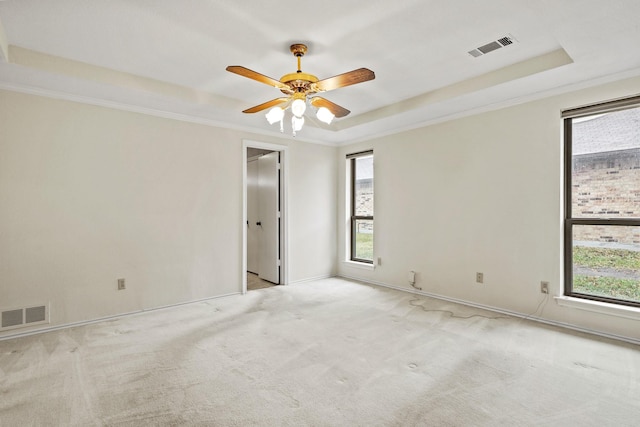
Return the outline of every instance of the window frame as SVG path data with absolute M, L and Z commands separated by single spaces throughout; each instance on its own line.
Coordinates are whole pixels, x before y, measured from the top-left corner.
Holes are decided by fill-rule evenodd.
M 640 307 L 640 302 L 577 292 L 573 292 L 573 228 L 577 225 L 634 226 L 640 226 L 640 218 L 574 218 L 572 210 L 573 196 L 573 148 L 572 131 L 573 119 L 582 117 L 634 108 L 640 108 L 640 95 L 594 104 L 562 111 L 564 143 L 564 236 L 564 296 L 632 307 Z
M 373 157 L 373 150 L 367 150 L 365 151 L 349 154 L 345 157 L 349 162 L 349 187 L 350 191 L 349 200 L 349 224 L 349 239 L 350 243 L 349 254 L 349 261 L 373 265 L 373 255 L 371 260 L 364 259 L 356 257 L 356 224 L 358 220 L 367 220 L 374 221 L 374 216 L 355 215 L 356 207 L 356 159 L 369 156 Z M 374 175 L 374 192 L 375 194 L 375 173 Z M 375 235 L 375 227 L 374 229 L 374 237 Z

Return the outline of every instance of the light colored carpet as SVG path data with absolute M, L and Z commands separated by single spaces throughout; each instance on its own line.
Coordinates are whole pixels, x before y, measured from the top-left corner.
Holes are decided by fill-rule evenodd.
M 339 279 L 326 280 L 254 291 L 247 294 L 165 309 L 100 323 L 0 342 L 0 426 L 46 425 L 89 425 L 334 426 L 608 426 L 637 426 L 640 421 L 640 353 L 637 346 L 593 337 L 466 307 Z

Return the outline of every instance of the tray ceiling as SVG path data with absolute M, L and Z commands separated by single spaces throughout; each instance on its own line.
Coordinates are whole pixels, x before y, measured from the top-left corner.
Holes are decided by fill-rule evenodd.
M 327 0 L 320 3 L 302 2 L 203 0 L 174 1 L 154 0 L 91 2 L 84 0 L 6 0 L 0 2 L 0 88 L 40 94 L 271 135 L 281 135 L 277 125 L 269 126 L 263 114 L 247 115 L 240 111 L 279 96 L 278 90 L 224 71 L 227 65 L 241 65 L 277 79 L 297 68 L 288 46 L 298 41 L 310 46 L 303 60 L 303 70 L 324 78 L 365 66 L 376 72 L 376 80 L 325 93 L 326 98 L 351 110 L 351 114 L 328 125 L 310 120 L 296 139 L 329 144 L 343 144 L 388 134 L 577 88 L 640 74 L 640 24 L 640 2 L 634 0 L 602 1 L 503 0 L 446 2 L 418 0 L 395 2 L 373 0 L 362 2 Z M 476 58 L 468 52 L 507 35 L 516 42 Z

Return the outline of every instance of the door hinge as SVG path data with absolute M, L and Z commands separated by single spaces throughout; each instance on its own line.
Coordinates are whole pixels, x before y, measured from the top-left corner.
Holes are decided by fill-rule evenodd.
M 277 213 L 277 218 L 281 218 L 281 213 L 279 210 Z
M 277 166 L 277 170 L 280 170 L 281 169 L 281 165 L 278 161 Z
M 277 260 L 277 266 L 280 267 L 281 265 L 281 260 Z

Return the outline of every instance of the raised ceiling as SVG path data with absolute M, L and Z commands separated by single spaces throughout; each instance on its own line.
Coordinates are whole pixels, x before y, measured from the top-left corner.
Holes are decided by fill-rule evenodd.
M 351 114 L 328 125 L 309 120 L 296 139 L 331 144 L 345 144 L 611 80 L 640 75 L 640 0 L 466 0 L 452 1 L 402 0 L 291 2 L 260 0 L 121 0 L 99 1 L 75 0 L 0 0 L 0 88 L 39 94 L 265 134 L 280 135 L 278 125 L 269 126 L 263 114 L 247 115 L 240 111 L 279 96 L 278 90 L 224 71 L 227 65 L 241 65 L 277 79 L 296 70 L 296 63 L 288 48 L 291 43 L 301 42 L 310 46 L 301 68 L 322 79 L 364 66 L 376 72 L 375 80 L 329 92 L 322 96 L 351 110 Z M 509 34 L 516 42 L 475 59 L 467 52 Z

